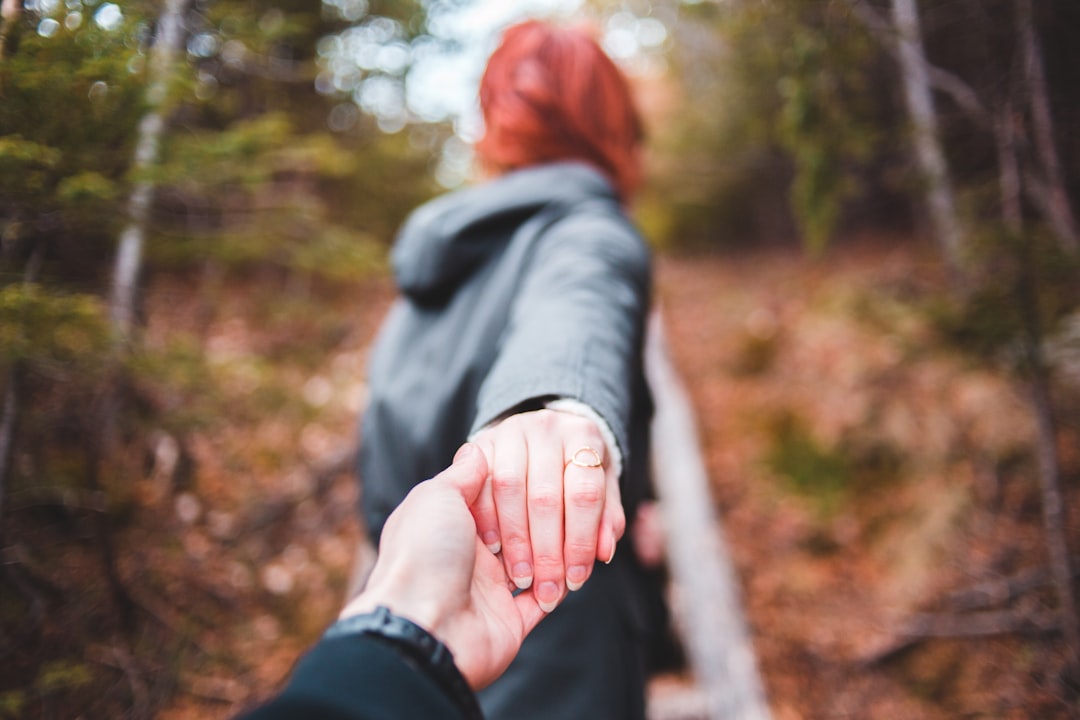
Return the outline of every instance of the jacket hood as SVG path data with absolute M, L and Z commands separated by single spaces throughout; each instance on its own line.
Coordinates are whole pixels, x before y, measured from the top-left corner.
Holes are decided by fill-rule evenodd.
M 490 257 L 504 247 L 508 237 L 508 231 L 553 202 L 576 202 L 591 197 L 605 197 L 617 202 L 614 190 L 603 174 L 591 166 L 577 162 L 560 162 L 516 170 L 489 181 L 441 196 L 421 206 L 411 214 L 398 234 L 391 255 L 392 264 L 398 286 L 405 295 L 422 302 L 434 302 L 450 294 Z

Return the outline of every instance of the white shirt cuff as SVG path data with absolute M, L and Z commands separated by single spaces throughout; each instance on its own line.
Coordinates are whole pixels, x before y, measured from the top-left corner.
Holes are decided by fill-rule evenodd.
M 621 477 L 622 471 L 622 457 L 620 449 L 613 432 L 607 422 L 590 406 L 580 401 L 569 398 L 558 398 L 545 403 L 545 407 L 552 410 L 570 413 L 592 420 L 596 425 L 603 438 L 610 461 L 610 467 L 614 472 L 616 478 Z

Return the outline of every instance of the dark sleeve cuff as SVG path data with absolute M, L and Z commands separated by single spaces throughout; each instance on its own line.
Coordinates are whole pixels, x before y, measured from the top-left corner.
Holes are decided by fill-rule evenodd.
M 323 639 L 299 661 L 288 684 L 281 694 L 266 704 L 243 716 L 243 720 L 283 720 L 287 718 L 316 717 L 333 720 L 427 720 L 431 718 L 464 719 L 463 713 L 433 679 L 413 665 L 394 648 L 368 635 L 346 635 Z

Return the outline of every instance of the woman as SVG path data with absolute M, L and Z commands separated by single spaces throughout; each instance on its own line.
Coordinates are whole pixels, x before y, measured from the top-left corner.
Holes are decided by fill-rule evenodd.
M 475 152 L 490 177 L 485 183 L 440 197 L 412 213 L 393 249 L 394 272 L 403 296 L 393 307 L 376 342 L 369 369 L 370 402 L 363 421 L 360 466 L 365 516 L 373 538 L 412 486 L 446 467 L 459 445 L 469 437 L 485 452 L 491 472 L 474 515 L 484 544 L 501 555 L 508 577 L 550 613 L 527 641 L 508 672 L 480 696 L 488 718 L 643 718 L 648 605 L 632 553 L 615 549 L 647 488 L 647 426 L 652 407 L 642 371 L 642 344 L 650 287 L 650 259 L 646 246 L 622 210 L 638 185 L 642 128 L 625 79 L 588 34 L 531 20 L 506 31 L 481 80 L 480 97 L 486 131 Z

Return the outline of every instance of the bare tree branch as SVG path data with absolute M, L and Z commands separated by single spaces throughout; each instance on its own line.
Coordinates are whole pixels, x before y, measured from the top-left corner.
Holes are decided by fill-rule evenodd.
M 975 90 L 960 77 L 944 69 L 929 63 L 923 56 L 922 60 L 929 84 L 935 89 L 950 97 L 955 104 L 965 112 L 967 116 L 981 128 L 988 129 L 992 128 L 991 114 L 980 100 Z M 894 27 L 864 0 L 846 0 L 851 8 L 853 13 L 889 54 L 899 62 L 900 58 L 899 42 L 900 38 Z
M 999 115 L 994 127 L 999 170 L 999 185 L 1001 197 L 1002 218 L 1006 227 L 1014 233 L 1019 234 L 1022 230 L 1021 177 L 1017 155 L 1016 131 L 1011 103 L 1006 103 Z
M 982 637 L 1014 633 L 1051 633 L 1061 631 L 1061 621 L 1053 614 L 1047 612 L 1035 614 L 1009 610 L 955 614 L 951 613 L 921 613 L 912 616 L 900 632 L 904 636 L 929 638 L 938 637 Z
M 953 612 L 966 612 L 986 609 L 1010 603 L 1031 591 L 1050 585 L 1053 581 L 1053 574 L 1048 566 L 1043 565 L 1023 569 L 1012 575 L 984 581 L 952 593 L 943 601 Z M 1079 574 L 1076 569 L 1076 558 L 1072 557 L 1072 574 L 1075 579 Z

